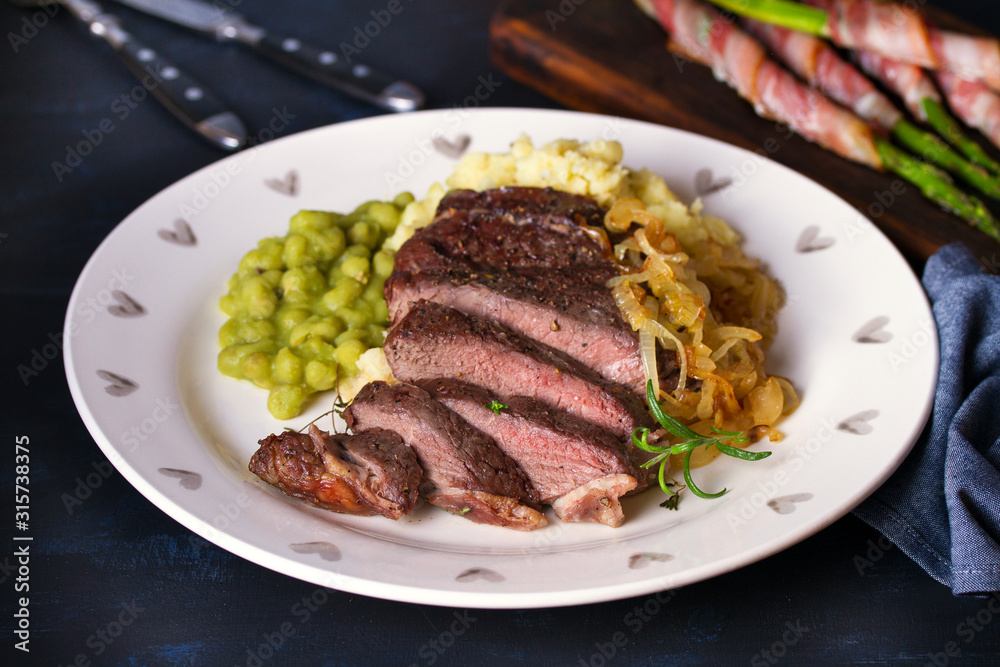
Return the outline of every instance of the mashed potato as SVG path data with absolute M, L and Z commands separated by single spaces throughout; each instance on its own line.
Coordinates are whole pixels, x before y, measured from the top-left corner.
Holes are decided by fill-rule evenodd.
M 689 207 L 679 200 L 660 177 L 645 169 L 635 171 L 622 165 L 623 149 L 619 142 L 602 140 L 584 142 L 568 139 L 560 139 L 536 148 L 527 136 L 523 135 L 511 145 L 510 153 L 470 153 L 464 156 L 446 182 L 447 188 L 438 183 L 431 187 L 425 199 L 411 203 L 404 212 L 395 234 L 386 242 L 386 248 L 397 249 L 417 230 L 429 224 L 442 197 L 448 189 L 483 190 L 508 186 L 549 187 L 591 197 L 607 208 L 622 198 L 637 198 L 656 216 L 664 221 L 667 231 L 672 232 L 685 247 L 711 238 L 725 245 L 739 243 L 739 235 L 720 219 L 701 214 L 701 203 L 698 199 Z

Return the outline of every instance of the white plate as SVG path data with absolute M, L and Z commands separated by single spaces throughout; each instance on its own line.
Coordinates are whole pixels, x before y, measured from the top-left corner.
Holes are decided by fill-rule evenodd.
M 605 601 L 678 587 L 739 568 L 795 544 L 847 513 L 886 479 L 905 456 L 928 416 L 937 373 L 937 341 L 928 305 L 917 280 L 895 249 L 867 219 L 818 184 L 750 152 L 675 129 L 608 117 L 556 111 L 497 109 L 433 111 L 375 118 L 305 132 L 222 160 L 170 186 L 127 217 L 95 252 L 75 287 L 67 313 L 66 369 L 73 397 L 89 430 L 111 462 L 147 499 L 197 534 L 255 563 L 315 584 L 387 599 L 462 607 L 529 608 Z M 702 193 L 707 211 L 727 220 L 744 235 L 747 253 L 761 257 L 786 289 L 790 304 L 780 313 L 780 334 L 770 353 L 769 369 L 792 379 L 804 399 L 800 409 L 780 425 L 787 439 L 766 447 L 775 455 L 756 464 L 724 458 L 696 472 L 700 487 L 731 491 L 714 502 L 687 496 L 676 513 L 657 507 L 663 496 L 656 490 L 627 501 L 624 527 L 558 523 L 528 534 L 479 525 L 426 506 L 400 521 L 335 515 L 283 496 L 248 473 L 246 465 L 259 439 L 286 426 L 265 411 L 266 391 L 221 376 L 216 369 L 217 331 L 224 319 L 216 304 L 241 256 L 263 237 L 285 233 L 288 218 L 301 208 L 348 211 L 366 199 L 386 199 L 406 188 L 421 198 L 431 184 L 448 176 L 467 136 L 468 150 L 502 152 L 524 131 L 538 144 L 560 137 L 619 140 L 628 166 L 652 168 L 686 201 Z M 327 408 L 319 404 L 288 425 L 299 427 Z

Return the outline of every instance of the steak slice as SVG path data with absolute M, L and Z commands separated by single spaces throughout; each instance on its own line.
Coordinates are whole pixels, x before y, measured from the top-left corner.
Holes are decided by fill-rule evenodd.
M 488 389 L 502 400 L 518 396 L 527 396 L 552 407 L 563 410 L 605 429 L 620 439 L 629 438 L 633 429 L 650 421 L 640 398 L 628 388 L 605 380 L 584 365 L 550 348 L 518 335 L 495 323 L 472 317 L 452 308 L 428 301 L 418 301 L 390 331 L 384 344 L 384 352 L 394 376 L 400 380 L 414 382 L 444 378 L 458 378 Z
M 398 435 L 389 431 L 376 429 L 354 436 L 326 433 L 313 425 L 307 434 L 288 431 L 262 439 L 249 464 L 249 470 L 266 482 L 280 489 L 287 494 L 310 502 L 324 509 L 358 515 L 380 515 L 395 520 L 410 512 L 416 504 L 422 471 L 412 450 L 406 446 Z
M 348 426 L 357 433 L 374 428 L 394 431 L 411 447 L 424 471 L 427 487 L 423 489 L 429 502 L 473 521 L 527 531 L 547 524 L 547 520 L 541 512 L 538 494 L 518 464 L 504 453 L 493 439 L 481 432 L 416 386 L 404 384 L 391 385 L 377 380 L 365 386 L 343 414 Z
M 548 189 L 534 188 L 502 188 L 483 192 L 454 191 L 446 195 L 439 205 L 435 222 L 419 231 L 400 248 L 395 257 L 395 269 L 401 272 L 450 268 L 456 260 L 480 267 L 505 268 L 536 266 L 555 269 L 587 264 L 601 272 L 603 281 L 617 274 L 606 240 L 581 225 L 601 226 L 604 212 L 592 199 Z
M 544 502 L 552 504 L 558 517 L 565 521 L 591 521 L 618 527 L 624 519 L 619 497 L 640 487 L 645 488 L 644 476 L 626 453 L 620 442 L 603 430 L 559 410 L 547 407 L 528 397 L 511 397 L 501 409 L 496 404 L 496 398 L 487 390 L 457 380 L 446 379 L 419 384 L 437 400 L 494 439 L 507 454 L 520 464 Z
M 504 270 L 479 270 L 456 262 L 449 270 L 393 273 L 384 285 L 392 322 L 397 322 L 406 314 L 411 304 L 422 299 L 446 305 L 478 318 L 496 322 L 516 333 L 541 343 L 570 356 L 608 380 L 627 386 L 638 394 L 644 394 L 645 379 L 637 334 L 625 323 L 610 291 L 603 283 L 586 279 L 595 272 L 588 266 L 580 266 L 572 272 L 533 267 Z M 673 357 L 665 355 L 665 361 Z

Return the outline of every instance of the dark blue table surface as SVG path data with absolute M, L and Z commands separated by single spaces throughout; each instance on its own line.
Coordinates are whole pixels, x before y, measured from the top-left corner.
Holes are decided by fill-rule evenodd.
M 2 3 L 0 58 L 0 273 L 3 298 L 2 357 L 2 501 L 0 577 L 3 664 L 241 665 L 504 665 L 518 663 L 565 665 L 779 664 L 1000 664 L 1000 599 L 957 598 L 851 515 L 780 554 L 726 575 L 680 589 L 670 598 L 651 596 L 576 607 L 515 611 L 467 610 L 399 603 L 322 589 L 254 565 L 199 538 L 159 510 L 114 472 L 84 426 L 69 395 L 61 358 L 46 344 L 59 339 L 69 294 L 87 258 L 116 224 L 151 195 L 223 155 L 195 137 L 155 102 L 138 103 L 72 172 L 57 177 L 52 163 L 66 161 L 66 153 L 100 123 L 136 82 L 105 45 L 91 38 L 63 12 L 50 19 Z M 500 74 L 487 58 L 487 24 L 497 2 L 402 0 L 404 9 L 362 52 L 368 62 L 414 82 L 426 91 L 430 108 L 447 108 L 470 96 L 483 75 L 503 82 L 483 105 L 557 107 L 555 103 Z M 138 34 L 206 82 L 244 118 L 252 132 L 267 125 L 277 107 L 295 114 L 282 135 L 378 113 L 369 107 L 281 70 L 235 45 L 221 45 L 125 9 L 114 8 Z M 388 2 L 230 0 L 242 13 L 267 26 L 321 44 L 338 45 Z M 19 576 L 13 536 L 15 443 L 28 437 L 31 454 L 31 557 L 28 577 Z M 947 8 L 995 33 L 1000 33 L 1000 12 L 992 2 L 964 0 Z M 15 600 L 30 596 L 30 655 L 14 649 Z M 108 473 L 70 513 L 65 502 L 97 468 Z M 44 349 L 53 356 L 26 384 L 17 370 Z

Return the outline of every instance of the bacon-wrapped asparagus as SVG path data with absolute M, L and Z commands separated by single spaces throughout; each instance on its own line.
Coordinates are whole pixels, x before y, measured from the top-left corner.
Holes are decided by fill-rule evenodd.
M 954 113 L 969 125 L 978 129 L 1000 148 L 1000 97 L 980 82 L 965 80 L 949 72 L 937 72 L 937 79 Z
M 753 104 L 758 114 L 786 123 L 803 137 L 826 147 L 843 156 L 879 170 L 890 170 L 915 184 L 925 196 L 984 231 L 1000 239 L 997 223 L 981 201 L 957 189 L 941 171 L 914 158 L 875 134 L 864 121 L 798 80 L 789 72 L 767 57 L 759 43 L 712 8 L 697 0 L 635 0 L 640 7 L 659 22 L 671 36 L 675 47 L 691 59 L 711 67 L 716 77 L 727 83 Z
M 1000 164 L 984 152 L 977 142 L 966 136 L 958 122 L 944 108 L 937 88 L 927 73 L 920 67 L 890 59 L 870 51 L 855 51 L 855 59 L 864 71 L 883 83 L 888 89 L 897 94 L 915 117 L 929 124 L 972 162 L 996 174 L 1000 174 Z M 986 112 L 988 105 L 982 106 L 969 103 L 964 95 L 957 103 L 963 113 L 956 112 L 969 126 L 979 128 L 1000 147 L 1000 119 L 993 121 L 993 135 L 987 128 L 991 127 L 986 117 L 990 114 L 981 115 L 978 111 Z M 957 78 L 952 75 L 948 75 L 948 83 Z M 991 92 L 980 84 L 986 94 Z
M 770 49 L 778 59 L 804 80 L 882 131 L 889 134 L 905 147 L 924 158 L 950 171 L 988 195 L 1000 199 L 1000 182 L 983 169 L 971 163 L 953 151 L 939 138 L 921 130 L 905 119 L 901 111 L 863 74 L 839 56 L 824 40 L 808 34 L 753 20 L 744 20 L 746 28 Z
M 993 38 L 972 36 L 933 28 L 916 8 L 895 2 L 871 0 L 803 0 L 805 4 L 783 0 L 709 0 L 710 2 L 739 15 L 823 37 L 841 47 L 868 50 L 893 59 L 932 69 L 952 71 L 967 79 L 979 79 L 991 87 L 1000 90 L 1000 41 Z

